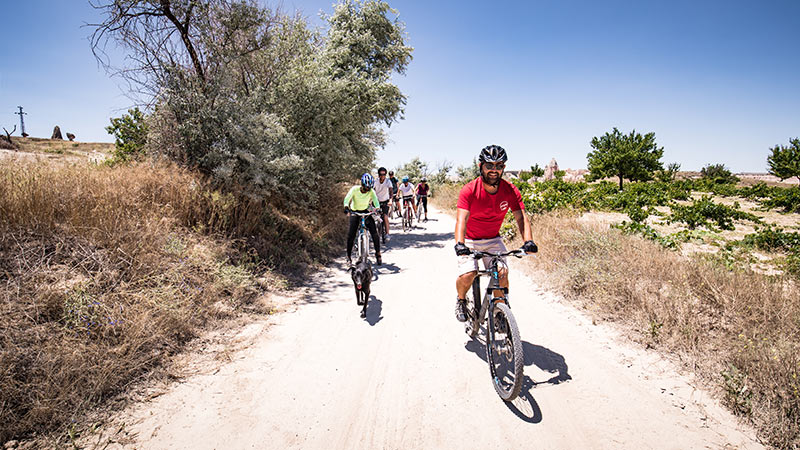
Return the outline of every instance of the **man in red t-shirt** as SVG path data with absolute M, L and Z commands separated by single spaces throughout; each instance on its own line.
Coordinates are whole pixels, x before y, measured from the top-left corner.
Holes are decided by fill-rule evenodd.
M 456 314 L 457 321 L 465 322 L 467 317 L 466 304 L 466 295 L 477 273 L 479 262 L 470 255 L 471 249 L 496 253 L 502 253 L 507 251 L 499 234 L 500 227 L 509 209 L 514 214 L 519 230 L 525 241 L 522 248 L 526 253 L 534 253 L 538 249 L 533 241 L 529 219 L 524 213 L 524 205 L 518 188 L 502 178 L 507 156 L 504 148 L 494 145 L 483 148 L 479 157 L 480 176 L 463 187 L 460 192 L 457 207 L 457 220 L 455 230 L 455 251 L 459 258 L 459 276 L 456 282 L 457 293 Z M 500 287 L 508 288 L 508 270 L 503 257 L 503 267 L 499 272 Z M 484 267 L 488 262 L 488 258 L 484 258 Z

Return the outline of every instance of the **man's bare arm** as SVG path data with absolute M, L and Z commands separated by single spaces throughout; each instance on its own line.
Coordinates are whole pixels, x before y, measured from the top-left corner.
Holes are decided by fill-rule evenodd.
M 517 210 L 513 211 L 518 227 L 521 232 L 524 241 L 533 241 L 532 232 L 530 222 L 528 216 L 524 212 L 524 210 Z
M 457 211 L 457 218 L 455 230 L 455 239 L 457 243 L 463 243 L 465 239 L 465 232 L 467 220 L 469 216 L 469 211 L 464 209 L 458 208 Z

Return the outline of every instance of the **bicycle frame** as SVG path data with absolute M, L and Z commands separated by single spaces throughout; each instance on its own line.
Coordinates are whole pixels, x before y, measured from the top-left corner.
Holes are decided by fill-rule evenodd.
M 472 284 L 479 283 L 480 277 L 489 277 L 489 282 L 484 294 L 481 298 L 474 298 L 477 307 L 476 308 L 479 312 L 475 319 L 478 319 L 478 325 L 483 324 L 486 320 L 488 307 L 498 301 L 501 301 L 510 307 L 508 299 L 508 288 L 501 287 L 499 283 L 499 267 L 500 255 L 490 255 L 480 252 L 473 252 L 473 258 L 478 259 L 488 256 L 491 258 L 489 268 L 483 270 L 479 270 Z M 498 290 L 503 292 L 503 297 L 495 297 L 493 292 Z M 509 252 L 510 255 L 516 252 Z
M 350 214 L 360 216 L 360 222 L 354 243 L 358 252 L 358 260 L 368 261 L 370 240 L 367 238 L 363 254 L 361 252 L 360 245 L 367 232 L 365 221 L 368 216 L 377 214 L 375 210 L 364 213 L 356 211 L 351 211 Z M 376 228 L 379 225 L 380 217 L 375 220 L 376 224 Z M 382 222 L 379 226 L 383 226 Z M 380 230 L 378 230 L 379 234 Z
M 405 215 L 405 212 L 406 208 L 411 207 L 411 211 L 414 211 L 414 200 L 413 196 L 409 197 L 411 198 L 401 197 L 402 205 L 404 213 Z

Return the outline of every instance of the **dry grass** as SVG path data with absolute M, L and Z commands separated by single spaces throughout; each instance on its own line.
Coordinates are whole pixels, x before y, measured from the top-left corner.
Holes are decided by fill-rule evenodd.
M 341 233 L 340 228 L 325 227 L 328 217 L 288 217 L 265 203 L 214 191 L 198 176 L 171 166 L 155 167 L 144 164 L 111 169 L 63 165 L 20 164 L 0 166 L 0 441 L 58 428 L 81 415 L 88 408 L 121 391 L 137 377 L 162 363 L 206 326 L 244 311 L 262 312 L 266 307 L 259 298 L 265 287 L 261 275 L 273 268 L 287 274 L 299 274 L 308 264 L 328 257 L 330 236 Z
M 797 377 L 800 370 L 800 293 L 792 280 L 779 277 L 770 277 L 747 271 L 732 271 L 714 260 L 700 257 L 687 258 L 638 237 L 624 235 L 603 225 L 588 223 L 570 215 L 548 214 L 531 218 L 541 254 L 532 264 L 550 274 L 550 281 L 569 297 L 578 301 L 597 316 L 627 324 L 636 338 L 647 345 L 674 353 L 703 378 L 719 388 L 725 402 L 734 412 L 752 419 L 764 441 L 777 448 L 795 448 L 800 446 L 800 384 Z
M 430 199 L 432 205 L 441 210 L 451 212 L 455 212 L 458 198 L 461 189 L 463 185 L 459 184 L 447 184 L 434 187 L 434 194 Z

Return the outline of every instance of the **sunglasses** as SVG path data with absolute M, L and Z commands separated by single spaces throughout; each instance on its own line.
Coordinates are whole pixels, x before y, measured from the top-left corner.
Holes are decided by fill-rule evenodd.
M 386 173 L 380 173 L 377 175 L 382 176 L 386 176 Z
M 494 163 L 486 162 L 488 163 L 484 163 L 484 167 L 488 170 L 503 170 L 505 167 L 505 163 Z

